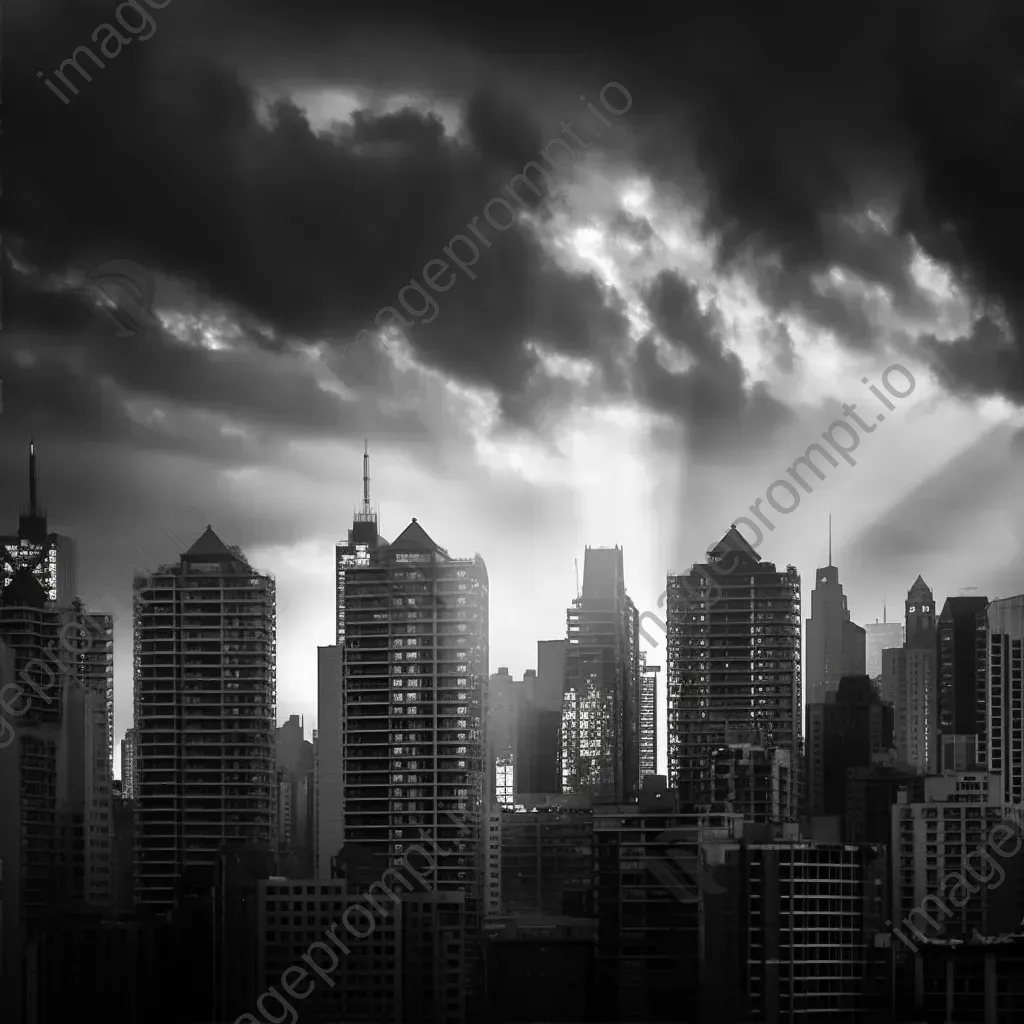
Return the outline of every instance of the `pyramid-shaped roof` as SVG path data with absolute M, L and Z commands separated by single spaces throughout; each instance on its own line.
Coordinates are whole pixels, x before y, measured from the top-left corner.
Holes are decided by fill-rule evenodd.
M 443 549 L 433 541 L 418 523 L 416 518 L 412 518 L 410 525 L 390 544 L 391 549 L 397 551 L 426 551 L 433 552 L 438 551 L 445 553 Z
M 930 589 L 920 574 L 916 579 L 909 592 L 910 597 L 932 593 Z
M 27 607 L 44 608 L 48 600 L 47 594 L 29 568 L 22 567 L 15 572 L 9 584 L 5 587 L 0 595 L 0 604 L 9 607 Z
M 718 543 L 708 550 L 707 555 L 710 563 L 733 554 L 745 555 L 755 562 L 760 562 L 761 560 L 755 549 L 750 545 L 734 525 Z
M 215 559 L 228 558 L 234 559 L 238 557 L 236 553 L 229 549 L 221 540 L 209 524 L 205 531 L 185 554 L 186 557 L 209 558 Z

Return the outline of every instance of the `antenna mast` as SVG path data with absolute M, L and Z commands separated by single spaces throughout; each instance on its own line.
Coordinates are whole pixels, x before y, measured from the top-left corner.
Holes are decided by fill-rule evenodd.
M 368 516 L 372 515 L 372 510 L 370 502 L 370 487 L 369 466 L 368 441 L 364 439 L 363 476 L 363 514 Z
M 34 444 L 34 440 L 30 440 L 29 457 L 29 489 L 30 515 L 34 517 L 38 515 L 37 471 L 37 464 Z

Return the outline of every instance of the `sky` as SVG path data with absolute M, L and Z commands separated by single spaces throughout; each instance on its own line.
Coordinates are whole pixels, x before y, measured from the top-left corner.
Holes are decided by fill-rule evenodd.
M 134 568 L 170 562 L 209 525 L 278 581 L 278 714 L 316 720 L 316 647 L 334 642 L 334 552 L 360 499 L 364 440 L 383 536 L 393 539 L 413 517 L 454 556 L 483 556 L 491 579 L 490 669 L 536 667 L 536 640 L 561 637 L 585 546 L 622 545 L 630 596 L 656 615 L 666 573 L 688 568 L 759 498 L 773 525 L 758 548 L 763 558 L 802 571 L 806 614 L 815 567 L 827 563 L 828 525 L 854 620 L 896 615 L 919 572 L 940 601 L 971 586 L 992 598 L 1024 592 L 1024 364 L 1021 346 L 1024 214 L 1022 8 L 1008 3 L 910 2 L 845 5 L 823 20 L 819 5 L 707 2 L 581 16 L 576 6 L 466 13 L 461 5 L 370 5 L 359 14 L 332 2 L 246 0 L 117 8 L 113 3 L 13 0 L 6 13 L 4 335 L 0 353 L 0 531 L 12 529 L 26 493 L 26 445 L 35 438 L 50 528 L 76 538 L 83 599 L 115 614 L 115 734 L 132 725 L 130 583 Z M 769 510 L 765 492 L 842 415 L 847 402 L 874 428 L 785 515 Z M 82 57 L 92 80 L 54 74 L 79 46 L 102 47 L 103 68 Z M 533 160 L 551 171 L 541 195 L 508 185 Z M 889 411 L 868 388 L 909 388 L 894 363 L 908 371 L 914 388 Z M 664 641 L 651 621 L 652 660 L 663 665 Z

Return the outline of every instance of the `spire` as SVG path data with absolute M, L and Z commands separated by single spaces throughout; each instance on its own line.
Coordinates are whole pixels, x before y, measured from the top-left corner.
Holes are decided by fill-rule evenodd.
M 832 517 L 830 512 L 829 517 L 829 529 L 828 533 L 829 539 L 829 559 L 828 563 L 829 567 L 832 567 Z
M 368 440 L 364 440 L 363 475 L 363 506 L 362 511 L 365 516 L 372 516 L 372 508 L 370 502 L 370 486 L 369 467 Z
M 34 439 L 30 439 L 29 454 L 29 515 L 34 517 L 38 516 L 37 466 L 34 444 Z

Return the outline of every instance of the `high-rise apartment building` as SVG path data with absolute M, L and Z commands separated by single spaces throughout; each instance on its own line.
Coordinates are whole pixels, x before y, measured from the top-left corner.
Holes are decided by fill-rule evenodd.
M 894 705 L 894 741 L 899 761 L 923 772 L 937 771 L 938 765 L 938 657 L 937 612 L 931 590 L 919 575 L 907 595 L 905 606 L 906 639 L 902 649 L 883 651 L 883 694 L 892 694 Z
M 1024 695 L 1022 648 L 1024 641 L 1024 595 L 990 602 L 987 609 L 987 646 L 985 670 L 986 679 L 984 716 L 989 771 L 1002 773 L 1003 798 L 1006 803 L 1020 804 L 1024 799 L 1024 713 L 1021 708 Z
M 940 737 L 939 771 L 974 767 L 978 762 L 978 738 L 985 724 L 979 720 L 979 706 L 984 706 L 985 668 L 987 629 L 986 610 L 989 600 L 985 597 L 948 597 L 938 620 L 938 726 Z
M 136 765 L 138 733 L 134 727 L 127 730 L 121 744 L 121 771 L 122 795 L 124 800 L 135 801 L 137 792 L 137 778 Z
M 515 681 L 506 667 L 499 667 L 497 673 L 491 675 L 488 682 L 486 706 L 486 724 L 488 787 L 488 798 L 510 808 L 514 803 L 514 795 L 519 789 L 517 782 L 517 752 L 520 710 L 523 703 L 525 681 Z
M 342 646 L 318 647 L 318 728 L 314 745 L 315 830 L 316 851 L 314 874 L 317 879 L 331 879 L 331 861 L 345 845 L 342 774 L 344 759 L 342 737 L 343 731 Z
M 0 536 L 0 586 L 8 586 L 19 568 L 27 568 L 38 581 L 49 601 L 60 607 L 69 607 L 76 594 L 76 561 L 74 544 L 70 538 L 48 531 L 46 514 L 38 500 L 37 458 L 33 442 L 29 449 L 29 502 L 24 512 L 20 515 L 18 532 L 14 535 Z
M 136 800 L 136 903 L 159 911 L 174 907 L 178 881 L 189 867 L 215 865 L 219 847 L 229 840 L 244 840 L 270 850 L 275 840 L 276 607 L 274 578 L 256 571 L 237 547 L 227 547 L 210 527 L 178 560 L 135 579 L 134 676 L 135 723 L 138 734 Z
M 622 548 L 586 548 L 582 592 L 567 611 L 567 637 L 560 745 L 560 768 L 562 792 L 590 794 L 597 799 L 622 801 L 637 793 L 639 786 L 639 731 L 640 721 L 638 612 L 625 590 Z
M 817 569 L 815 586 L 811 594 L 811 615 L 806 621 L 805 689 L 808 705 L 824 702 L 826 695 L 837 692 L 840 679 L 845 676 L 857 676 L 865 674 L 865 630 L 851 621 L 846 598 L 838 578 L 838 568 L 832 565 L 830 560 L 829 566 Z
M 314 872 L 313 793 L 312 777 L 313 767 L 313 744 L 304 738 L 304 724 L 300 715 L 291 715 L 287 721 L 276 729 L 276 764 L 279 776 L 278 848 L 294 877 L 311 878 Z M 281 790 L 281 772 L 284 776 L 285 792 Z M 280 825 L 284 818 L 287 827 L 283 832 Z
M 873 681 L 883 675 L 883 650 L 901 648 L 904 642 L 904 628 L 902 622 L 879 622 L 864 625 L 866 654 L 865 659 L 865 672 Z M 892 697 L 883 692 L 882 699 L 892 702 Z
M 0 748 L 0 904 L 3 908 L 0 943 L 5 978 L 12 982 L 5 992 L 5 1010 L 18 1020 L 32 972 L 22 956 L 37 943 L 45 917 L 54 909 L 83 904 L 105 907 L 111 900 L 111 782 L 109 772 L 106 678 L 93 661 L 84 666 L 89 641 L 106 633 L 103 621 L 89 622 L 77 603 L 65 608 L 51 601 L 31 567 L 23 566 L 0 593 L 0 687 L 12 733 Z
M 688 574 L 668 576 L 667 632 L 668 650 L 668 783 L 681 789 L 683 802 L 709 806 L 713 800 L 712 752 L 733 740 L 735 733 L 755 731 L 766 748 L 780 747 L 790 752 L 792 764 L 800 766 L 801 712 L 800 576 L 794 565 L 781 572 L 771 563 L 763 562 L 735 528 L 707 553 L 708 563 L 693 566 Z
M 989 843 L 999 846 L 999 841 L 991 838 L 997 826 L 1014 823 L 1010 809 L 1003 801 L 1003 781 L 997 772 L 975 771 L 951 773 L 923 779 L 924 800 L 914 803 L 902 792 L 891 812 L 892 831 L 893 919 L 898 951 L 905 957 L 904 944 L 914 950 L 923 938 L 968 939 L 974 934 L 993 935 L 1018 931 L 1022 911 L 1021 868 L 1015 856 L 1002 863 L 987 847 Z M 1004 877 L 996 879 L 996 868 Z
M 536 794 L 556 794 L 560 791 L 559 742 L 565 675 L 566 640 L 537 641 L 538 667 L 536 672 L 526 671 L 523 681 L 523 702 L 521 706 L 517 739 L 517 769 L 515 783 L 518 792 Z
M 658 774 L 657 768 L 658 754 L 658 715 L 657 678 L 662 666 L 648 665 L 645 653 L 641 653 L 640 674 L 640 705 L 639 744 L 640 758 L 639 773 L 641 781 L 644 777 Z
M 337 547 L 338 639 L 341 650 L 341 693 L 334 701 L 341 711 L 341 810 L 344 841 L 384 856 L 389 865 L 400 866 L 404 853 L 426 833 L 450 854 L 439 860 L 433 879 L 435 889 L 465 892 L 470 930 L 479 931 L 484 867 L 482 822 L 486 819 L 484 705 L 488 665 L 488 576 L 482 558 L 455 558 L 431 539 L 416 519 L 390 544 L 377 534 L 377 518 L 369 506 L 368 463 L 364 455 L 364 502 L 349 534 L 349 543 Z M 322 684 L 318 760 L 322 830 L 329 742 Z

